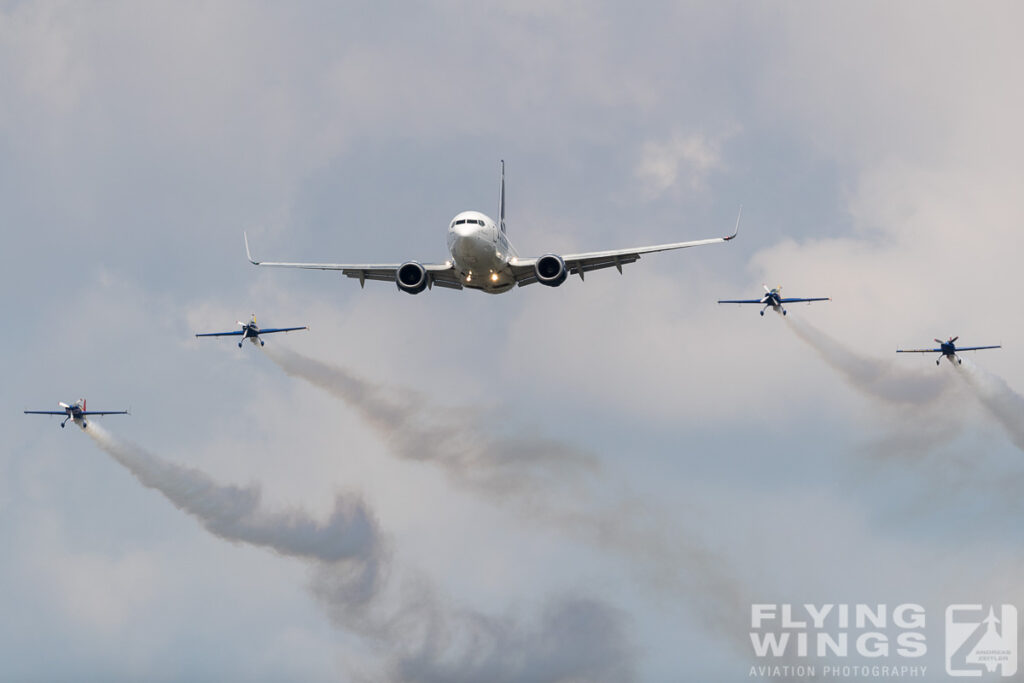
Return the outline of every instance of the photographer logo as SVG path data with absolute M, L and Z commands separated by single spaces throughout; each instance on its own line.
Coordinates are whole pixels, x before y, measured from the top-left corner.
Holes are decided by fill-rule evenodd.
M 1017 672 L 1018 646 L 1018 614 L 1015 606 L 1005 604 L 998 606 L 975 604 L 959 604 L 949 606 L 946 610 L 945 628 L 946 655 L 946 673 L 955 677 L 978 677 L 998 671 L 1002 677 L 1011 677 Z

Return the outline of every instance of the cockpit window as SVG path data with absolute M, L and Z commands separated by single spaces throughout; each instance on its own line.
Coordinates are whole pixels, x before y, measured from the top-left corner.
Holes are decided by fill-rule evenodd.
M 457 225 L 466 223 L 466 219 L 463 219 L 455 221 L 453 225 Z

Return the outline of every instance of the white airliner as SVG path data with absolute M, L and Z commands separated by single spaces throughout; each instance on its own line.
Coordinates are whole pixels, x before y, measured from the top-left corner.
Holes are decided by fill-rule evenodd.
M 552 287 L 560 286 L 570 274 L 578 274 L 582 280 L 586 272 L 611 267 L 622 271 L 622 265 L 635 262 L 644 254 L 726 242 L 737 236 L 740 218 L 738 214 L 734 233 L 724 237 L 614 250 L 563 255 L 548 253 L 539 257 L 521 258 L 506 236 L 504 164 L 502 160 L 498 215 L 498 222 L 478 211 L 465 211 L 455 216 L 448 227 L 447 244 L 451 259 L 443 263 L 422 263 L 417 261 L 389 264 L 353 264 L 270 262 L 253 260 L 245 234 L 246 255 L 253 265 L 341 271 L 345 275 L 359 280 L 362 287 L 367 279 L 395 282 L 400 290 L 412 294 L 417 294 L 433 286 L 455 289 L 471 288 L 494 294 L 505 292 L 515 285 L 523 286 L 536 282 Z

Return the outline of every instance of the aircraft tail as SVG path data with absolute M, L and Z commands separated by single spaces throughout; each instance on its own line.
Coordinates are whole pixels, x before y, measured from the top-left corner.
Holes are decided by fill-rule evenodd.
M 499 220 L 499 226 L 502 233 L 506 233 L 505 216 L 505 190 L 504 167 L 504 160 L 501 160 L 501 174 L 499 200 L 499 208 L 498 212 Z

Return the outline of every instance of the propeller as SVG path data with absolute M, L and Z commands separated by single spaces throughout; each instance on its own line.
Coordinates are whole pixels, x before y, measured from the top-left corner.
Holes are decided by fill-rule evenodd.
M 949 340 L 951 344 L 952 343 L 958 340 L 960 338 L 957 336 L 953 337 L 952 336 Z

